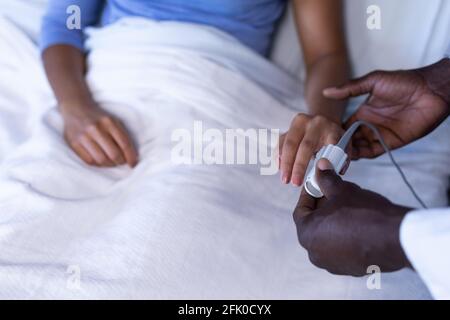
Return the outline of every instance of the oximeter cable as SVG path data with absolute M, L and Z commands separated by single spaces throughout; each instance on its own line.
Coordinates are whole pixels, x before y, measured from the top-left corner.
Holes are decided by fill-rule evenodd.
M 346 150 L 347 147 L 350 142 L 353 135 L 359 127 L 363 125 L 367 127 L 372 130 L 378 139 L 380 144 L 388 155 L 391 161 L 399 173 L 401 177 L 415 198 L 420 203 L 422 207 L 426 209 L 427 207 L 420 197 L 418 195 L 412 186 L 407 179 L 405 175 L 400 167 L 394 158 L 389 148 L 386 144 L 378 129 L 373 125 L 365 121 L 358 121 L 353 124 L 350 127 L 344 134 L 336 146 L 342 149 L 342 150 Z

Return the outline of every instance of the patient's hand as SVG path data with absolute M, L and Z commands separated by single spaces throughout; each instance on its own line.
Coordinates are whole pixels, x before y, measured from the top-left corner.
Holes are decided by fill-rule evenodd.
M 88 164 L 103 167 L 109 167 L 121 165 L 127 163 L 130 167 L 134 167 L 137 163 L 138 159 L 137 153 L 131 139 L 120 121 L 100 108 L 97 104 L 93 104 L 89 106 L 80 106 L 69 108 L 62 108 L 62 110 L 72 110 L 69 112 L 62 112 L 65 124 L 64 134 L 67 142 L 80 158 Z
M 339 140 L 344 132 L 340 125 L 322 116 L 311 116 L 304 114 L 298 114 L 294 119 L 291 124 L 289 131 L 280 137 L 280 168 L 282 181 L 287 184 L 290 182 L 299 187 L 303 182 L 304 176 L 309 162 L 316 152 L 320 150 L 322 146 L 330 144 L 336 144 Z
M 381 71 L 374 72 L 351 82 L 339 88 L 329 88 L 324 91 L 324 96 L 335 99 L 344 99 L 365 94 L 369 94 L 368 98 L 348 121 L 346 127 L 359 120 L 364 120 L 376 125 L 389 147 L 393 149 L 398 148 L 426 135 L 438 126 L 450 113 L 450 59 L 445 59 L 433 65 L 421 69 L 404 71 L 395 71 L 391 72 Z M 353 138 L 353 158 L 371 158 L 381 155 L 384 151 L 381 145 L 372 131 L 362 126 Z
M 324 198 L 316 199 L 303 192 L 294 213 L 294 218 L 297 228 L 299 242 L 308 252 L 311 263 L 332 273 L 357 276 L 367 275 L 367 268 L 372 265 L 376 265 L 384 272 L 390 272 L 411 266 L 402 248 L 400 241 L 400 226 L 405 214 L 412 209 L 396 205 L 380 195 L 370 191 L 362 189 L 355 184 L 344 181 L 336 174 L 327 160 L 322 159 L 318 163 L 318 167 L 322 170 L 317 170 L 316 176 L 319 185 L 325 196 Z

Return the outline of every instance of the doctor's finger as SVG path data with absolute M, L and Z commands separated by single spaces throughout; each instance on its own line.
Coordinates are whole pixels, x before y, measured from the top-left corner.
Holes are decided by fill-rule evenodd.
M 336 173 L 331 162 L 327 159 L 320 159 L 317 164 L 316 171 L 315 170 L 316 178 L 317 182 L 321 190 L 325 197 L 325 198 L 329 199 L 333 197 L 341 194 L 341 188 L 343 181 L 341 177 Z
M 293 217 L 295 222 L 297 223 L 301 223 L 301 219 L 313 213 L 313 212 L 316 208 L 317 203 L 317 199 L 316 199 L 308 194 L 307 194 L 305 190 L 303 189 L 300 196 L 299 200 L 295 209 Z
M 372 91 L 376 83 L 377 77 L 377 72 L 372 72 L 360 78 L 355 79 L 350 81 L 342 86 L 336 87 L 327 88 L 323 91 L 323 95 L 328 98 L 340 100 L 358 96 L 369 93 Z

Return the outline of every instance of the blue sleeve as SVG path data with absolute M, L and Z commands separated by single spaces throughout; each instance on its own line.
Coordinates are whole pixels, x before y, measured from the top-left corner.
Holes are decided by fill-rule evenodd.
M 43 18 L 41 26 L 40 45 L 41 52 L 51 46 L 59 44 L 71 45 L 83 51 L 84 51 L 84 28 L 94 25 L 97 23 L 100 17 L 104 2 L 104 0 L 49 0 L 46 13 Z M 73 13 L 72 10 L 68 12 L 68 8 L 74 5 L 80 9 L 80 29 L 69 29 L 66 23 Z

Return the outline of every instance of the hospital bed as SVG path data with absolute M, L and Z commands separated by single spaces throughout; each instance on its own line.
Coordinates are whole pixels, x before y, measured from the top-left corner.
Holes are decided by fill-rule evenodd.
M 304 74 L 291 13 L 287 13 L 278 32 L 271 57 L 273 64 L 257 57 L 225 35 L 212 30 L 174 23 L 160 25 L 133 18 L 102 30 L 92 30 L 89 82 L 98 101 L 117 114 L 137 132 L 145 132 L 137 137 L 144 159 L 134 171 L 121 168 L 104 170 L 85 167 L 66 146 L 61 136 L 62 124 L 39 61 L 39 53 L 35 44 L 45 0 L 0 0 L 0 7 L 0 229 L 0 298 L 148 298 L 341 299 L 429 299 L 430 295 L 418 276 L 409 269 L 382 275 L 381 290 L 368 290 L 366 279 L 332 275 L 311 265 L 305 252 L 298 244 L 291 214 L 299 195 L 298 188 L 281 186 L 277 176 L 260 176 L 255 166 L 174 166 L 166 161 L 172 145 L 167 137 L 173 128 L 188 128 L 194 119 L 203 119 L 209 127 L 277 128 L 286 129 L 293 114 L 307 110 L 300 92 Z M 439 60 L 450 40 L 450 2 L 443 0 L 422 1 L 398 0 L 347 0 L 346 5 L 347 29 L 355 77 L 375 69 L 415 68 Z M 447 121 L 429 136 L 393 154 L 428 206 L 447 205 L 450 149 L 450 127 Z M 386 156 L 370 161 L 362 160 L 352 164 L 346 178 L 402 204 L 413 207 L 417 205 Z M 382 13 L 382 29 L 371 31 L 366 28 L 366 7 L 377 3 Z M 136 50 L 116 48 L 110 40 L 112 34 Z M 162 114 L 176 117 L 173 124 L 161 120 Z M 359 101 L 351 102 L 350 112 L 355 109 Z M 141 85 L 144 70 L 148 81 Z M 128 54 L 136 54 L 136 59 L 128 59 Z M 184 39 L 176 38 L 182 29 Z M 209 42 L 194 41 L 202 37 Z M 211 82 L 224 84 L 211 87 Z

